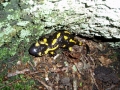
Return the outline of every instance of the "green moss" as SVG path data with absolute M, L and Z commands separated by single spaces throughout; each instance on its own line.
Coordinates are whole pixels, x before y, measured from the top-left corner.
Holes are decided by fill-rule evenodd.
M 24 38 L 30 35 L 30 31 L 28 30 L 21 30 L 21 32 L 20 37 L 23 38 Z
M 0 22 L 4 22 L 2 21 L 6 20 L 7 16 L 7 14 L 4 10 L 0 10 Z
M 19 8 L 19 0 L 10 0 L 12 1 L 8 2 L 3 3 L 3 4 L 5 8 L 5 10 L 11 10 L 9 9 L 18 10 Z
M 41 9 L 39 10 L 37 9 L 36 11 L 32 12 L 32 10 L 36 7 L 40 5 L 40 4 L 38 5 L 35 1 L 34 3 L 30 2 L 30 0 L 10 0 L 10 2 L 6 2 L 2 4 L 4 8 L 1 13 L 2 13 L 2 19 L 0 19 L 0 29 L 1 27 L 0 36 L 0 46 L 2 46 L 0 50 L 0 61 L 3 61 L 8 64 L 9 62 L 13 64 L 11 65 L 16 65 L 16 63 L 19 59 L 20 60 L 24 63 L 31 60 L 30 59 L 31 55 L 30 57 L 28 50 L 31 44 L 37 40 L 42 35 L 51 33 L 54 29 L 54 27 L 52 26 L 57 26 L 58 24 L 62 25 L 66 25 L 73 21 L 78 23 L 78 24 L 84 21 L 84 19 L 79 19 L 77 18 L 75 19 L 71 17 L 66 21 L 65 21 L 69 14 L 73 14 L 73 12 L 71 11 L 66 11 L 61 13 L 58 11 L 53 11 L 52 8 L 52 4 L 49 10 L 49 7 L 43 3 L 45 2 L 41 3 Z M 35 83 L 34 80 L 29 80 L 25 78 L 24 79 L 24 75 L 19 75 L 12 77 L 15 79 L 12 79 L 8 80 L 7 84 L 15 80 L 19 79 L 23 82 L 13 83 L 12 86 L 7 86 L 2 89 L 3 90 L 10 90 L 14 88 L 16 90 L 30 90 L 32 85 L 36 84 Z M 4 70 L 3 77 L 6 73 L 7 75 L 7 70 Z M 53 27 L 53 28 L 48 29 L 44 27 Z M 0 85 L 2 81 L 2 79 L 1 78 L 0 81 Z M 67 66 L 67 64 L 65 61 L 65 65 Z M 9 68 L 12 68 L 10 65 Z M 12 60 L 14 61 L 16 62 L 12 62 Z M 5 85 L 3 84 L 2 84 L 3 86 Z M 74 66 L 73 69 L 75 68 Z M 51 4 L 50 2 L 49 4 Z M 35 0 L 32 0 L 33 1 Z
M 1 48 L 0 50 L 1 56 L 7 55 L 5 54 L 8 52 L 8 48 Z

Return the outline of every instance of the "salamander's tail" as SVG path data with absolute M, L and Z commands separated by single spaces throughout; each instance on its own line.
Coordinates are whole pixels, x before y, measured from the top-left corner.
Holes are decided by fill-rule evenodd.
M 89 54 L 90 53 L 90 49 L 88 45 L 85 43 L 81 41 L 79 41 L 78 40 L 77 45 L 81 46 L 85 46 L 86 47 L 86 51 L 87 53 L 85 54 Z
M 81 46 L 83 45 L 83 42 L 79 41 L 78 40 L 78 45 Z

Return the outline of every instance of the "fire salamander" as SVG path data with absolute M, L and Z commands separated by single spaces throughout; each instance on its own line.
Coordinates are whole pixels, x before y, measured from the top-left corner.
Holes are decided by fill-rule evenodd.
M 82 45 L 82 42 L 77 41 L 79 40 L 74 39 L 74 35 L 72 35 L 69 31 L 65 30 L 64 31 L 60 30 L 56 32 L 52 35 L 47 38 L 45 37 L 39 38 L 39 40 L 35 43 L 33 43 L 29 49 L 29 53 L 34 56 L 39 57 L 44 55 L 47 54 L 55 55 L 55 51 L 59 48 L 66 48 L 70 50 L 68 51 L 72 51 L 72 46 L 75 45 Z

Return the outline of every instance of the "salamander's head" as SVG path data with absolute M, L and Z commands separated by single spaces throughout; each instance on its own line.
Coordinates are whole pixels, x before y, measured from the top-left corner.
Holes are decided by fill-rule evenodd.
M 47 49 L 47 46 L 42 44 L 38 46 L 36 46 L 35 42 L 34 45 L 33 43 L 29 49 L 29 54 L 33 55 L 34 56 L 39 57 L 43 55 L 45 50 Z

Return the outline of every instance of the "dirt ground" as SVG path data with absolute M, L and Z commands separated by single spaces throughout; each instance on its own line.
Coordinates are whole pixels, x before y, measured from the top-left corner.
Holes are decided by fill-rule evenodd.
M 71 52 L 61 49 L 57 50 L 57 55 L 55 56 L 45 55 L 41 57 L 32 57 L 32 60 L 26 63 L 24 63 L 20 61 L 18 61 L 16 65 L 10 70 L 5 78 L 9 79 L 10 78 L 20 74 L 24 75 L 25 78 L 34 80 L 36 82 L 35 83 L 31 88 L 30 90 L 77 90 L 120 90 L 120 50 L 118 47 L 117 49 L 113 48 L 112 48 L 104 42 L 96 42 L 89 40 L 78 38 L 77 37 L 78 40 L 83 42 L 84 44 L 81 46 L 76 46 L 78 45 L 73 46 L 73 51 Z

